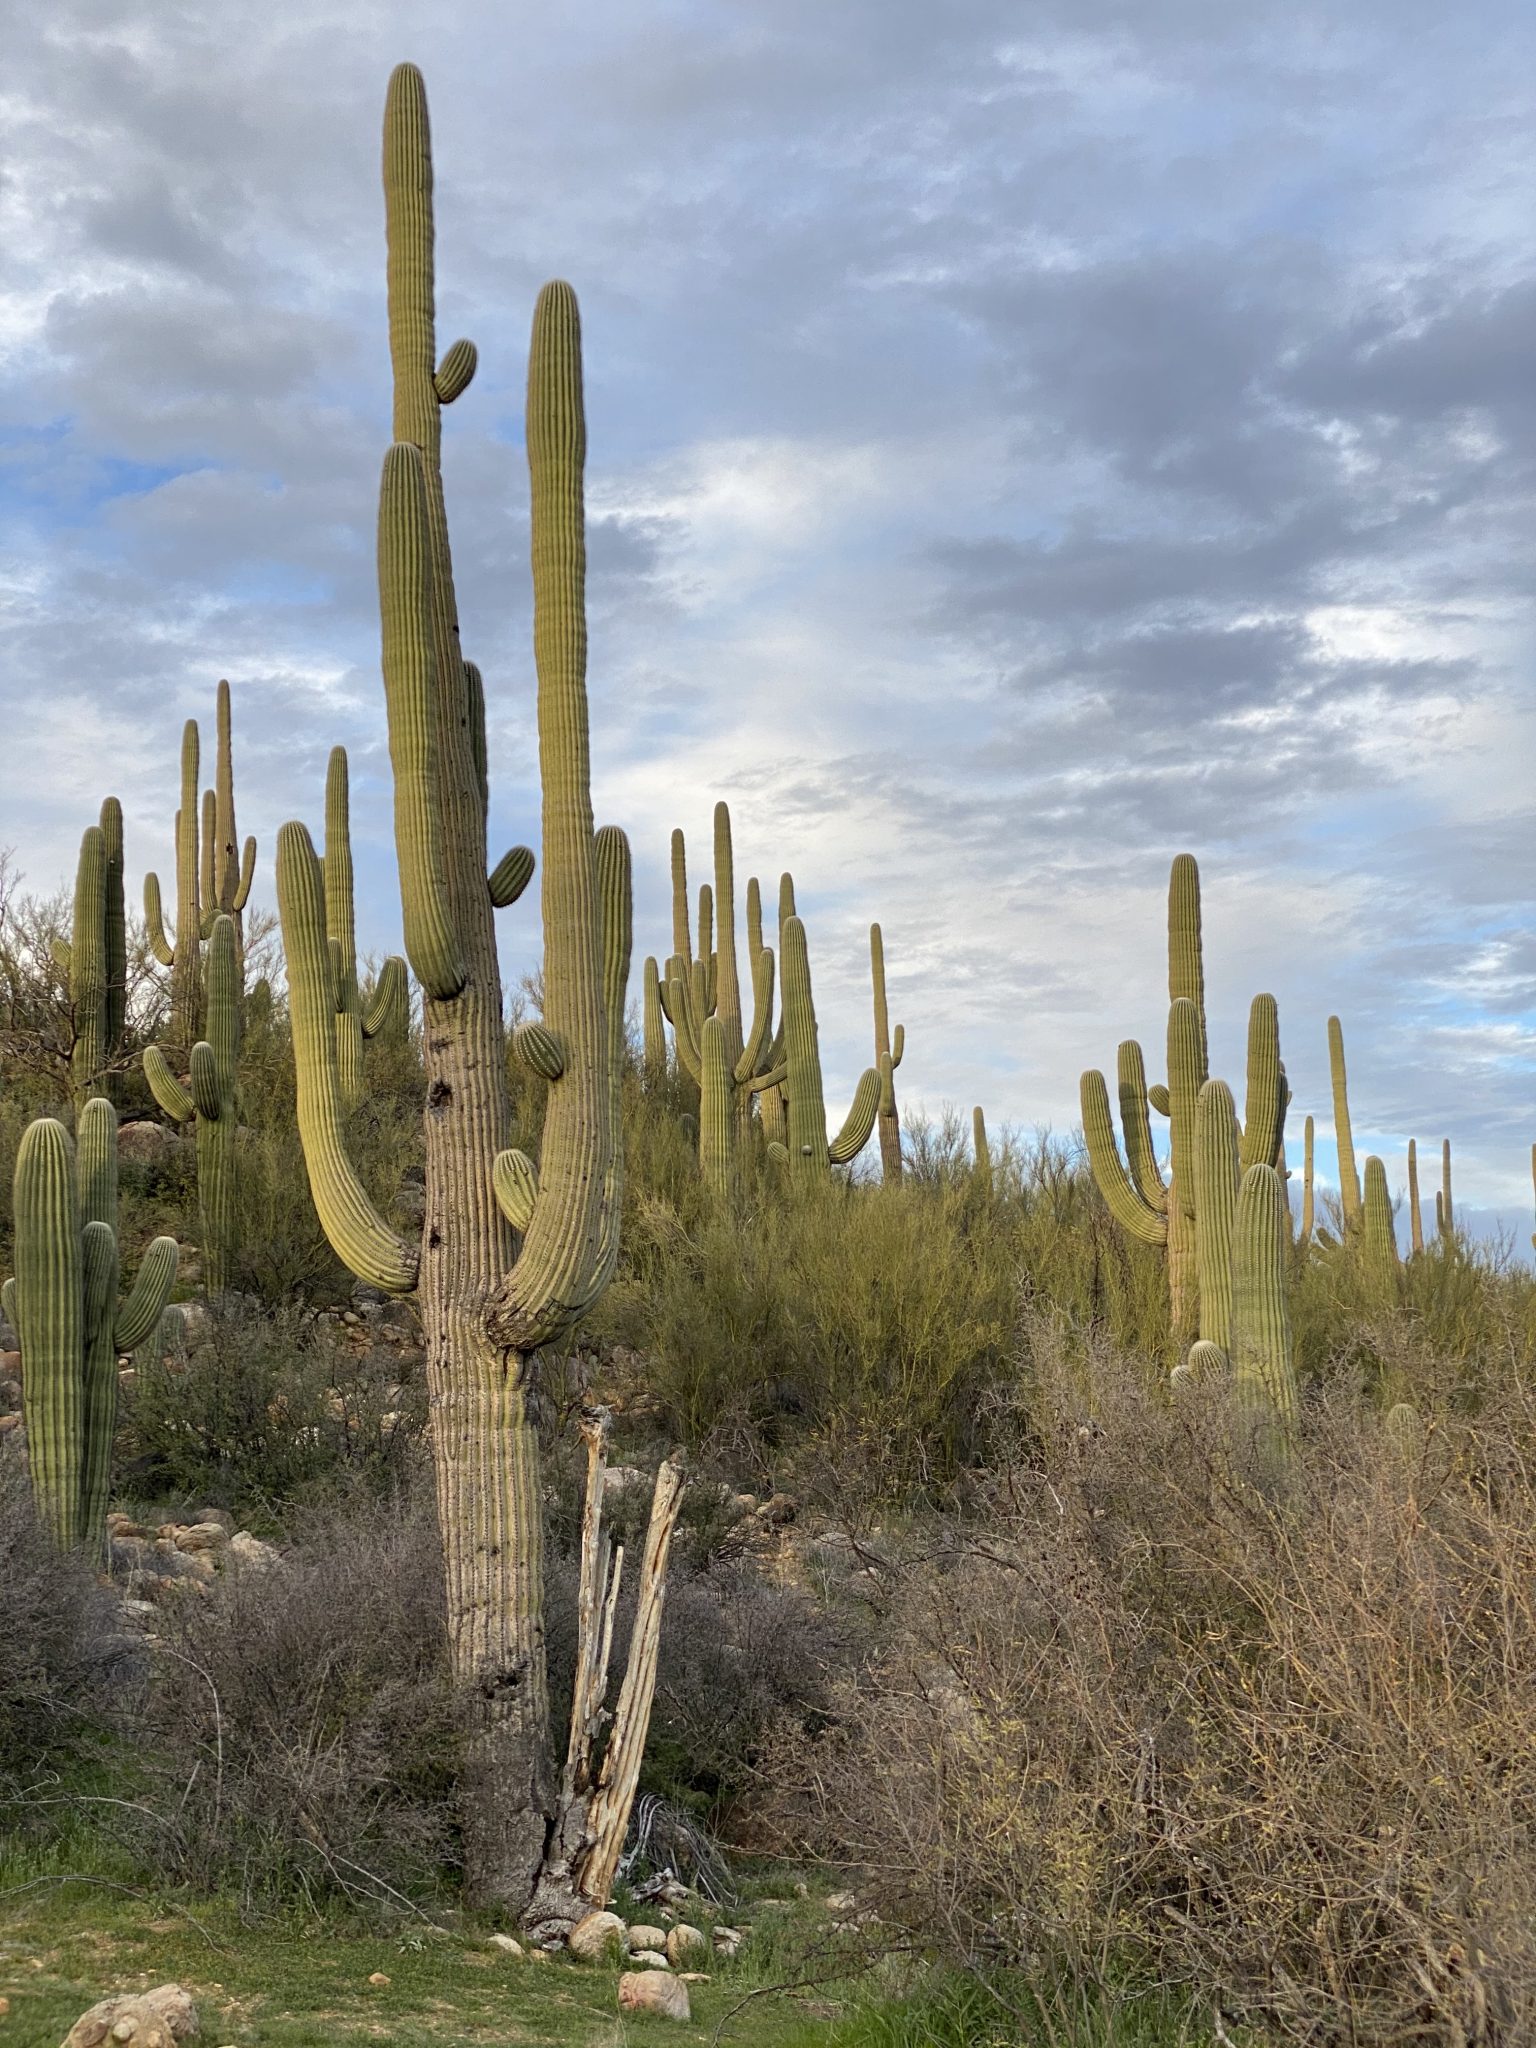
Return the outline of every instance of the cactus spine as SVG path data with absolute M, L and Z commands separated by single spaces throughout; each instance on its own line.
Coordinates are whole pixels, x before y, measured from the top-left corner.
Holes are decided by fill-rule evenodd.
M 234 917 L 220 911 L 213 920 L 207 954 L 206 1035 L 192 1047 L 188 1085 L 179 1080 L 160 1046 L 146 1047 L 143 1061 L 146 1078 L 160 1108 L 175 1121 L 192 1121 L 195 1130 L 205 1287 L 211 1294 L 225 1293 L 231 1284 L 236 1231 L 238 1112 L 238 1067 L 242 1025 L 241 975 L 239 941 Z
M 118 1301 L 116 1114 L 109 1102 L 93 1097 L 80 1111 L 78 1139 L 73 1146 L 62 1124 L 43 1118 L 27 1127 L 18 1150 L 14 1181 L 16 1277 L 7 1292 L 21 1347 L 29 1471 L 39 1512 L 62 1547 L 80 1544 L 103 1550 L 118 1388 L 117 1354 L 141 1343 L 158 1321 L 174 1284 L 178 1252 L 173 1238 L 158 1238 L 147 1248 L 136 1284 L 126 1300 Z
M 542 1485 L 532 1407 L 537 1351 L 569 1329 L 600 1295 L 616 1262 L 623 1180 L 619 1093 L 630 938 L 630 855 L 622 833 L 592 830 L 586 676 L 583 418 L 579 317 L 569 285 L 547 284 L 534 311 L 526 413 L 543 840 L 544 1014 L 513 1047 L 552 1075 L 539 1164 L 510 1147 L 501 983 L 492 918 L 500 892 L 487 875 L 484 692 L 478 673 L 461 659 L 440 469 L 440 408 L 466 386 L 474 350 L 460 343 L 434 369 L 431 168 L 425 91 L 418 70 L 403 64 L 390 79 L 384 145 L 396 441 L 384 459 L 379 516 L 380 609 L 406 953 L 424 992 L 426 1211 L 420 1245 L 400 1239 L 376 1213 L 345 1154 L 327 958 L 324 877 L 302 824 L 285 824 L 279 839 L 278 889 L 294 1025 L 301 1136 L 318 1213 L 338 1253 L 362 1276 L 418 1297 L 426 1352 L 451 1657 L 467 1720 L 461 1775 L 468 1894 L 549 1923 L 575 1915 L 592 1840 L 580 1771 L 560 1795 L 552 1750 L 543 1622 Z M 630 1700 L 643 1742 L 654 1662 Z M 637 1634 L 635 1655 L 654 1660 L 654 1639 Z
M 345 747 L 336 746 L 329 757 L 325 800 L 324 897 L 332 975 L 339 1087 L 344 1107 L 355 1104 L 363 1092 L 363 1044 L 379 1035 L 402 1029 L 408 1016 L 409 1001 L 405 960 L 391 955 L 384 962 L 369 999 L 365 1002 L 358 982 L 350 818 L 349 769 Z
M 894 1074 L 904 1055 L 904 1027 L 898 1024 L 893 1039 L 889 1023 L 883 937 L 879 922 L 870 926 L 870 943 L 874 1009 L 875 1063 L 880 1076 L 881 1090 L 878 1125 L 883 1177 L 887 1183 L 899 1182 L 902 1176 L 901 1128 L 894 1087 Z

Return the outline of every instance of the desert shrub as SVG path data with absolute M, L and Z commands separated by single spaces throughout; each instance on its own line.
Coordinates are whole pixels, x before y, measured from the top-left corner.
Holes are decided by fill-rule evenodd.
M 1108 1985 L 1128 1969 L 1133 1981 L 1190 1987 L 1283 2039 L 1442 2043 L 1525 2039 L 1536 2015 L 1536 1404 L 1516 1386 L 1473 1424 L 1432 1428 L 1423 1458 L 1407 1467 L 1352 1384 L 1334 1387 L 1311 1404 L 1294 1491 L 1269 1501 L 1236 1476 L 1220 1389 L 1171 1401 L 1101 1348 L 1087 1376 L 1047 1330 L 1035 1332 L 1030 1408 L 984 1525 L 933 1529 L 892 1593 L 899 1634 L 862 1683 L 846 1685 L 822 1737 L 786 1746 L 772 1770 L 783 1837 L 844 1863 L 890 1919 L 960 1960 Z
M 96 1747 L 131 1687 L 138 1662 L 133 1647 L 118 1627 L 115 1603 L 80 1556 L 61 1554 L 35 1515 L 24 1459 L 0 1438 L 0 1710 L 0 1802 L 14 1799 L 36 1781 Z
M 169 1497 L 190 1504 L 273 1511 L 329 1487 L 392 1490 L 418 1457 L 425 1420 L 425 1391 L 419 1368 L 394 1347 L 356 1350 L 327 1322 L 309 1320 L 293 1306 L 264 1310 L 236 1298 L 198 1312 L 185 1352 L 160 1358 L 142 1354 L 127 1407 L 122 1489 L 139 1500 Z
M 203 1889 L 230 1889 L 249 1905 L 342 1896 L 362 1905 L 429 1893 L 456 1856 L 452 1820 L 453 1718 L 446 1675 L 440 1552 L 429 1497 L 381 1500 L 299 1520 L 278 1566 L 227 1568 L 200 1599 L 189 1595 L 163 1611 L 146 1730 L 155 1824 L 143 1847 L 164 1874 Z

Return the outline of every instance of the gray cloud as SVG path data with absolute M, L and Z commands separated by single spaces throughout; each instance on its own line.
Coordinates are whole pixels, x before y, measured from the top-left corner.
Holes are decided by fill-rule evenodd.
M 372 579 L 374 491 L 389 418 L 376 134 L 387 68 L 404 54 L 426 65 L 437 127 L 440 332 L 477 338 L 481 375 L 449 419 L 445 454 L 466 640 L 489 676 L 497 834 L 526 837 L 536 818 L 520 405 L 527 316 L 543 275 L 573 276 L 588 343 L 594 759 L 599 807 L 634 833 L 642 942 L 663 943 L 666 829 L 681 821 L 701 844 L 715 795 L 733 799 L 745 873 L 794 866 L 810 914 L 827 1056 L 840 1093 L 867 1056 L 866 923 L 879 914 L 910 1039 L 908 1100 L 984 1099 L 998 1121 L 1072 1123 L 1077 1069 L 1131 1031 L 1159 1040 L 1161 889 L 1173 850 L 1203 856 L 1216 1042 L 1236 1046 L 1252 989 L 1276 988 L 1297 1092 L 1324 1113 L 1323 1017 L 1347 1015 L 1361 1126 L 1389 1149 L 1441 1129 L 1459 1137 L 1468 1203 L 1523 1200 L 1536 989 L 1530 805 L 1533 277 L 1527 248 L 1533 26 L 1512 0 L 1487 0 L 1474 35 L 1427 0 L 1352 9 L 1047 0 L 1024 20 L 1002 1 L 751 0 L 725 11 L 463 7 L 421 47 L 419 10 L 221 0 L 123 20 L 98 0 L 62 0 L 8 38 L 7 295 L 0 303 L 0 524 L 6 549 L 4 833 L 39 886 L 60 880 L 108 776 L 123 787 L 134 869 L 166 860 L 180 719 L 208 712 L 217 675 L 236 680 L 244 822 L 261 834 L 317 802 L 329 743 L 353 749 L 359 833 L 384 848 L 387 816 Z M 390 943 L 398 916 L 384 859 L 366 873 L 365 939 Z M 536 956 L 531 917 L 505 919 L 509 979 Z

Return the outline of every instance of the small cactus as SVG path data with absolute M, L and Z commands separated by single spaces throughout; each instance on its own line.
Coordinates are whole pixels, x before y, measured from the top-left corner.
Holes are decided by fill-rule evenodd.
M 990 1199 L 994 1190 L 993 1168 L 983 1107 L 976 1104 L 973 1108 L 973 1126 L 972 1147 L 973 1153 L 972 1184 L 977 1194 L 984 1199 Z
M 1287 1289 L 1290 1236 L 1283 1185 L 1271 1166 L 1257 1163 L 1246 1170 L 1238 1196 L 1233 1229 L 1233 1374 L 1237 1398 L 1252 1430 L 1262 1463 L 1270 1477 L 1279 1476 L 1290 1460 L 1300 1413 Z

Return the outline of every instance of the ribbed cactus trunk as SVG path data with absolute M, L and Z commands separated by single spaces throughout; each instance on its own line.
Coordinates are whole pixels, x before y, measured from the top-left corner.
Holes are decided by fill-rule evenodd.
M 888 1185 L 901 1181 L 903 1169 L 900 1120 L 893 1077 L 904 1053 L 904 1031 L 898 1025 L 894 1049 L 889 1021 L 883 935 L 879 923 L 870 924 L 871 963 L 874 1009 L 875 1065 L 881 1079 L 881 1095 L 877 1126 L 883 1178 Z

